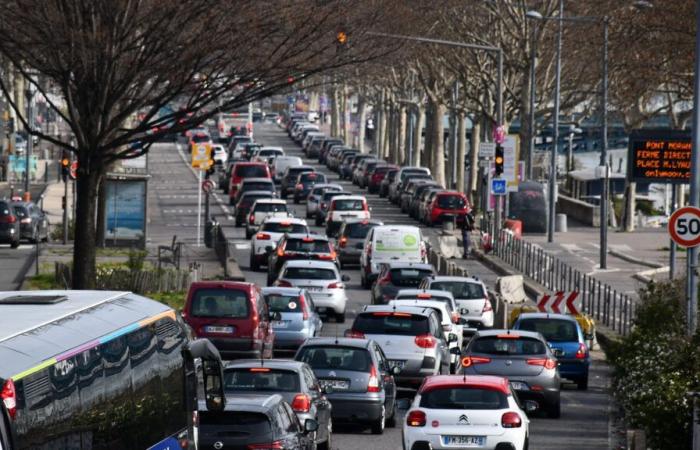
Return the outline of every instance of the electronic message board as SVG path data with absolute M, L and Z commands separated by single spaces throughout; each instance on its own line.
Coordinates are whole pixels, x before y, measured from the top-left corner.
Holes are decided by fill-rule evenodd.
M 691 137 L 689 131 L 667 130 L 635 130 L 630 134 L 628 160 L 628 178 L 633 181 L 656 183 L 689 183 L 691 167 Z

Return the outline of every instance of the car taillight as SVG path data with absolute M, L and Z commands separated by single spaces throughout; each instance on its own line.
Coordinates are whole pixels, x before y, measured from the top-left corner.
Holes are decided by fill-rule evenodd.
M 423 348 L 435 348 L 437 341 L 435 337 L 429 334 L 420 335 L 415 337 L 414 341 L 417 346 Z
M 336 258 L 336 253 L 337 252 L 333 251 L 329 253 L 319 254 L 318 258 L 322 260 L 335 260 Z
M 253 213 L 252 212 L 249 216 L 249 224 L 254 224 L 255 220 L 255 214 Z
M 587 348 L 585 344 L 581 343 L 580 344 L 575 356 L 576 359 L 585 359 L 587 352 Z
M 307 320 L 309 318 L 309 314 L 307 308 L 306 300 L 304 296 L 302 295 L 301 294 L 299 298 L 300 302 L 300 306 L 302 310 L 303 316 L 303 320 Z
M 16 217 L 13 215 L 6 215 L 4 216 L 0 216 L 0 223 L 15 223 L 16 221 Z
M 338 243 L 339 248 L 340 247 L 343 248 L 347 245 L 348 239 L 346 236 L 342 236 Z
M 388 284 L 392 282 L 391 273 L 390 271 L 387 271 L 385 276 L 378 281 L 378 284 Z M 372 255 L 370 254 L 372 253 L 368 253 L 368 256 Z
M 407 416 L 406 422 L 408 426 L 413 427 L 420 427 L 425 426 L 426 422 L 426 414 L 422 411 L 418 410 L 414 410 L 409 412 Z
M 292 404 L 292 409 L 296 412 L 309 412 L 311 404 L 310 397 L 305 394 L 299 394 L 294 397 Z
M 269 234 L 260 232 L 262 233 L 256 233 L 256 239 L 261 240 L 270 240 L 271 238 L 271 236 Z
M 485 299 L 485 303 L 483 309 L 482 308 L 482 313 L 488 312 L 492 311 L 492 306 L 489 300 L 487 299 Z
M 344 334 L 345 337 L 349 338 L 364 339 L 365 337 L 364 333 L 358 331 L 352 330 L 347 330 Z
M 547 369 L 553 369 L 555 368 L 557 364 L 555 360 L 547 358 L 538 358 L 536 359 L 527 359 L 526 361 L 528 365 L 542 366 Z
M 327 203 L 323 202 L 322 201 L 320 205 L 321 209 L 326 209 L 327 207 Z
M 303 184 L 299 183 L 301 184 L 298 184 L 295 186 L 296 190 L 303 190 Z
M 514 412 L 508 412 L 502 415 L 501 424 L 503 428 L 518 428 L 522 426 L 522 421 L 520 415 Z
M 32 219 L 28 217 L 20 220 L 20 223 L 25 224 L 30 224 L 32 220 Z
M 330 283 L 327 287 L 329 289 L 341 289 L 345 287 L 343 283 L 341 282 L 332 282 L 334 283 Z
M 285 242 L 280 245 L 279 245 L 277 249 L 277 253 L 278 257 L 280 257 L 284 256 L 286 246 L 286 242 Z
M 250 444 L 246 447 L 250 450 L 283 450 L 284 448 L 282 441 L 277 440 L 269 443 Z
M 452 312 L 451 315 L 451 319 L 453 323 L 458 324 L 459 322 L 460 316 L 458 312 Z
M 372 392 L 377 393 L 381 391 L 379 383 L 378 375 L 375 366 L 371 366 L 369 379 L 368 384 L 367 392 Z
M 293 287 L 291 283 L 289 281 L 283 280 L 277 280 L 274 284 L 278 287 Z
M 473 365 L 480 364 L 486 364 L 491 362 L 491 359 L 487 357 L 467 356 L 463 358 L 462 358 L 461 362 L 463 367 L 465 368 L 470 367 Z
M 11 419 L 15 418 L 17 411 L 17 403 L 16 392 L 13 380 L 9 378 L 4 384 L 0 393 L 0 397 Z

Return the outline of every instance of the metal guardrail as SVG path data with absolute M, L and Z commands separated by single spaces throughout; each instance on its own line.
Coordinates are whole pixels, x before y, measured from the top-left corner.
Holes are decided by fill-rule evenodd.
M 636 309 L 636 300 L 631 296 L 617 291 L 610 286 L 593 277 L 573 268 L 547 252 L 540 246 L 521 239 L 515 238 L 513 234 L 505 230 L 501 230 L 500 238 L 493 240 L 493 254 L 526 276 L 552 291 L 577 291 L 581 294 L 583 312 L 621 335 L 626 335 L 630 332 Z

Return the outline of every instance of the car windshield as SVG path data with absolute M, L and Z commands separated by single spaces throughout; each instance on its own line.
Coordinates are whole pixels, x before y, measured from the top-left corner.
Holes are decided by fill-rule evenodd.
M 434 389 L 421 395 L 420 408 L 436 409 L 459 410 L 495 410 L 508 408 L 507 396 L 503 393 L 495 390 L 486 389 L 474 387 L 447 387 Z
M 328 269 L 321 269 L 313 267 L 288 267 L 283 274 L 283 278 L 290 279 L 313 280 L 336 280 L 337 278 L 335 271 Z
M 324 240 L 314 240 L 294 239 L 290 239 L 286 241 L 285 251 L 292 252 L 300 252 L 323 253 L 330 253 L 330 249 L 329 242 Z
M 254 211 L 257 212 L 287 212 L 287 205 L 279 203 L 260 203 L 256 205 Z
M 415 170 L 407 170 L 401 173 L 401 181 L 403 181 L 407 178 L 409 177 L 413 178 L 414 177 L 418 178 L 429 177 L 429 176 L 426 171 L 417 169 L 413 169 Z
M 370 230 L 377 225 L 370 223 L 353 223 L 346 225 L 345 231 L 345 236 L 351 239 L 364 239 L 367 235 Z
M 410 335 L 411 336 L 429 333 L 429 325 L 428 318 L 424 316 L 398 312 L 394 313 L 384 312 L 377 312 L 373 313 L 366 313 L 358 315 L 351 329 L 366 334 Z
M 446 209 L 460 209 L 465 207 L 466 205 L 465 199 L 463 197 L 455 195 L 443 195 L 438 197 L 437 204 L 439 208 Z
M 269 198 L 272 196 L 268 195 L 247 195 L 240 198 L 237 208 L 249 208 L 256 200 L 264 198 Z
M 362 348 L 331 346 L 306 346 L 301 349 L 299 354 L 296 359 L 310 365 L 314 369 L 329 370 L 340 370 L 364 372 L 369 372 L 372 363 L 369 355 L 366 349 Z
M 302 307 L 298 295 L 287 295 L 276 293 L 271 293 L 263 295 L 267 304 L 270 312 L 302 312 Z
M 260 165 L 244 165 L 242 166 L 237 166 L 234 175 L 236 177 L 246 178 L 261 177 L 267 177 L 267 167 Z
M 491 336 L 480 337 L 474 343 L 470 350 L 474 353 L 496 355 L 539 355 L 546 354 L 545 343 L 533 338 L 523 337 L 513 334 L 506 334 L 507 337 Z
M 430 284 L 430 289 L 449 291 L 455 299 L 479 299 L 486 298 L 487 295 L 483 287 L 480 283 L 456 281 L 438 281 Z
M 518 329 L 537 332 L 543 335 L 546 340 L 552 342 L 578 342 L 579 338 L 576 324 L 567 320 L 540 318 L 533 318 L 531 319 L 524 319 L 519 322 Z
M 405 287 L 414 286 L 418 286 L 423 279 L 433 274 L 432 270 L 413 268 L 398 268 L 390 270 L 391 283 L 396 286 Z
M 274 369 L 266 367 L 255 367 L 253 368 L 227 369 L 224 372 L 224 387 L 225 391 L 257 391 L 288 392 L 299 392 L 300 388 L 299 374 L 293 371 Z
M 246 318 L 249 314 L 249 302 L 246 292 L 232 289 L 197 289 L 194 294 L 191 305 L 191 310 L 190 314 L 195 317 Z
M 196 134 L 192 136 L 192 142 L 197 143 L 203 143 L 208 142 L 211 140 L 210 136 L 209 136 L 205 134 Z
M 265 231 L 277 233 L 305 233 L 308 231 L 308 227 L 302 224 L 281 222 L 272 222 L 268 223 L 264 223 L 261 231 Z
M 364 201 L 357 199 L 341 199 L 336 201 L 335 199 L 333 209 L 336 211 L 360 211 L 364 210 Z
M 247 183 L 243 183 L 242 190 L 249 191 L 255 190 L 266 191 L 274 191 L 274 184 L 265 182 L 251 182 Z

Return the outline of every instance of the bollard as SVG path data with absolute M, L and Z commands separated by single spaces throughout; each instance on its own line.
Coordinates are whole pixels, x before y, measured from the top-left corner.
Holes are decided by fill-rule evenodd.
M 556 221 L 555 223 L 557 232 L 567 232 L 567 218 L 566 214 L 556 214 Z
M 456 227 L 456 223 L 455 225 L 456 217 L 453 215 L 449 214 L 444 216 L 442 223 L 442 228 L 443 234 L 454 234 L 455 229 Z

